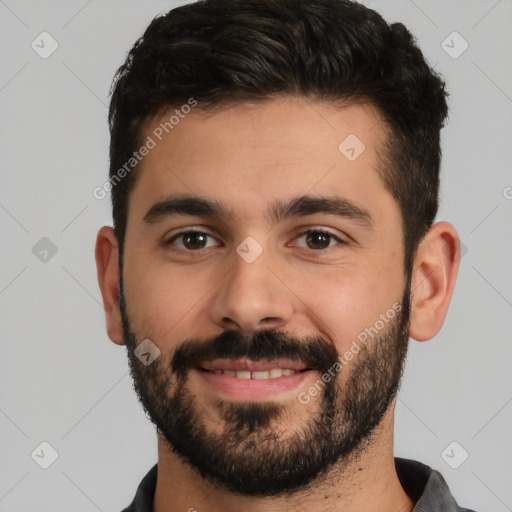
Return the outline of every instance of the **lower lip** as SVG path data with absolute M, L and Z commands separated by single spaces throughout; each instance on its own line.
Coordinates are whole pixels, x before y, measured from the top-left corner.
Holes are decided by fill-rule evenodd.
M 312 371 L 308 371 L 297 372 L 291 375 L 266 379 L 241 379 L 232 376 L 194 369 L 193 371 L 215 391 L 225 396 L 230 399 L 241 400 L 260 400 L 275 397 L 280 394 L 294 389 L 301 383 L 311 375 Z

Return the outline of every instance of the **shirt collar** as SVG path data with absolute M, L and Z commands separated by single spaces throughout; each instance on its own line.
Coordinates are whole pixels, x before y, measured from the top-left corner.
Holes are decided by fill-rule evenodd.
M 460 508 L 451 494 L 445 480 L 439 472 L 417 461 L 395 457 L 395 465 L 398 477 L 403 488 L 416 504 L 412 512 L 474 512 L 467 509 Z M 134 499 L 130 506 L 121 512 L 152 512 L 153 502 L 157 480 L 157 464 L 155 464 L 145 476 L 139 485 Z
M 400 458 L 395 458 L 395 465 L 398 477 L 403 488 L 415 503 L 415 506 L 412 512 L 428 512 L 432 511 L 441 512 L 473 512 L 466 509 L 460 508 L 453 497 L 443 476 L 437 471 L 422 463 L 412 460 Z

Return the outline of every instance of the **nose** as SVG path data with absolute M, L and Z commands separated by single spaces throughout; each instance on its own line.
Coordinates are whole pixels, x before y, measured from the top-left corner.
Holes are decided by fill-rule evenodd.
M 225 329 L 233 329 L 251 335 L 258 330 L 267 329 L 281 329 L 289 323 L 294 311 L 293 294 L 277 271 L 270 268 L 267 259 L 263 254 L 255 261 L 248 263 L 235 253 L 230 271 L 217 287 L 213 297 L 211 313 L 213 322 Z

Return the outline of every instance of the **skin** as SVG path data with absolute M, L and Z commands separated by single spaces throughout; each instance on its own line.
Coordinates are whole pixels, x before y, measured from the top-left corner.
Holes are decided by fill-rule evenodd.
M 377 151 L 385 136 L 378 111 L 367 103 L 340 108 L 328 103 L 288 97 L 254 105 L 237 106 L 212 114 L 192 111 L 141 161 L 137 183 L 130 196 L 123 269 L 127 310 L 135 334 L 155 341 L 164 357 L 171 357 L 176 345 L 188 337 L 205 338 L 233 328 L 252 335 L 258 329 L 274 328 L 302 336 L 319 335 L 330 341 L 342 355 L 361 331 L 370 326 L 396 302 L 400 302 L 405 284 L 400 209 L 375 170 L 378 166 Z M 396 476 L 393 458 L 393 431 L 394 403 L 385 416 L 370 447 L 341 473 L 334 468 L 329 478 L 311 490 L 285 498 L 253 498 L 236 496 L 203 480 L 159 439 L 158 450 L 158 477 L 153 512 L 187 510 L 192 507 L 201 512 L 296 510 L 299 505 L 305 510 L 405 512 L 414 508 Z M 415 254 L 409 335 L 420 342 L 433 338 L 443 325 L 455 283 L 460 255 L 458 235 L 452 225 L 439 221 L 427 233 Z M 368 211 L 374 221 L 371 230 L 347 218 L 318 213 L 273 224 L 265 212 L 276 199 L 286 201 L 304 194 L 342 196 Z M 111 227 L 103 226 L 97 235 L 96 258 L 109 338 L 116 344 L 124 345 L 119 304 L 118 244 Z M 169 218 L 148 226 L 142 218 L 153 204 L 176 192 L 219 200 L 231 214 L 227 220 L 185 216 Z M 305 406 L 297 401 L 298 392 L 306 391 L 319 377 L 313 374 L 296 388 L 274 398 L 287 404 L 290 414 L 279 424 L 284 432 L 292 432 L 317 410 L 317 398 Z M 192 373 L 189 382 L 208 429 L 217 432 L 223 428 L 212 400 L 219 397 Z M 181 246 L 164 246 L 161 242 L 185 227 L 211 234 L 207 248 L 194 252 Z M 347 243 L 332 239 L 328 250 L 309 248 L 300 233 L 312 228 L 327 230 Z M 356 134 L 367 149 L 352 163 L 337 148 L 349 134 Z M 254 238 L 264 251 L 253 263 L 247 264 L 235 250 L 248 235 Z M 167 115 L 149 120 L 140 139 L 144 141 Z

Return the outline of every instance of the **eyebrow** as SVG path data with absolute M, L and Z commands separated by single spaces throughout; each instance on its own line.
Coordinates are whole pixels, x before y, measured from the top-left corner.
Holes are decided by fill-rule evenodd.
M 271 205 L 267 213 L 267 218 L 274 224 L 292 218 L 318 214 L 333 215 L 351 220 L 364 228 L 370 229 L 374 227 L 374 222 L 368 210 L 357 205 L 344 197 L 336 196 L 318 196 L 304 195 L 288 201 L 278 200 Z M 167 218 L 180 215 L 194 216 L 219 219 L 225 222 L 233 216 L 221 202 L 204 197 L 187 195 L 185 196 L 172 196 L 156 203 L 148 210 L 144 217 L 144 223 L 150 225 L 158 223 Z

